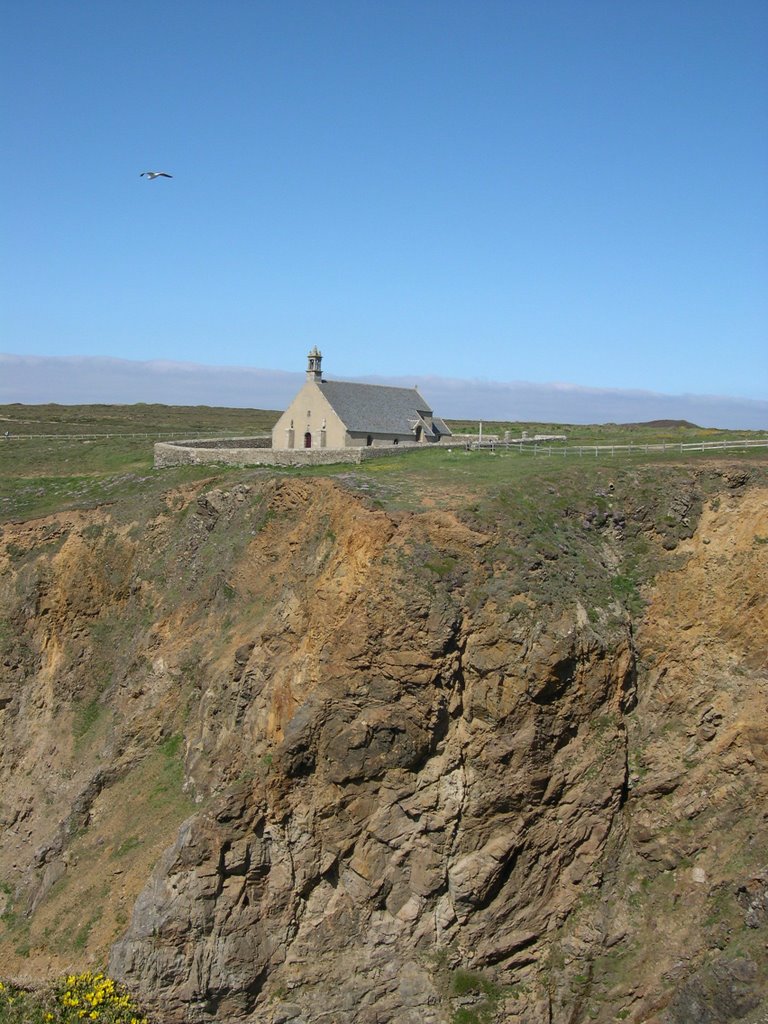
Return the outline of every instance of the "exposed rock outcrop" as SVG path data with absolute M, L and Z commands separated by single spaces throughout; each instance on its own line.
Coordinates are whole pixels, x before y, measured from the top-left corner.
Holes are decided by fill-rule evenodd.
M 331 481 L 256 477 L 233 488 L 172 496 L 141 525 L 120 522 L 108 509 L 6 528 L 3 600 L 11 621 L 0 710 L 3 843 L 0 862 L 18 916 L 5 947 L 39 970 L 102 955 L 113 941 L 109 968 L 157 1008 L 162 1022 L 251 1021 L 263 1024 L 440 1024 L 455 1019 L 564 1024 L 621 1019 L 687 1024 L 696 1005 L 709 1021 L 731 1000 L 733 1018 L 759 1007 L 765 986 L 755 965 L 768 935 L 764 898 L 766 821 L 744 808 L 765 806 L 768 489 L 722 479 L 705 493 L 695 479 L 659 497 L 660 518 L 612 481 L 610 514 L 589 518 L 590 498 L 562 512 L 563 536 L 534 542 L 502 513 L 388 512 Z M 641 615 L 624 564 L 632 530 L 665 562 Z M 79 921 L 80 945 L 57 940 L 56 914 L 75 897 L 97 909 Z

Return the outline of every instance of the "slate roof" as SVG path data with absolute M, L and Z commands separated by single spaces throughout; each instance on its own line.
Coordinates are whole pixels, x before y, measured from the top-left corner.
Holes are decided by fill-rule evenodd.
M 423 419 L 432 415 L 432 411 L 416 388 L 402 388 L 361 383 L 322 381 L 317 385 L 349 432 L 400 434 L 412 433 L 415 427 L 420 423 L 425 435 L 437 437 L 441 435 L 450 436 L 450 431 L 441 419 L 433 416 L 433 430 Z

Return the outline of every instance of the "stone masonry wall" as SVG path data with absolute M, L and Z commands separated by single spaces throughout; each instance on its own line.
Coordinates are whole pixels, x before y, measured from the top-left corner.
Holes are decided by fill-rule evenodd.
M 359 464 L 366 460 L 398 455 L 424 449 L 424 444 L 403 444 L 386 447 L 366 447 L 335 449 L 310 449 L 272 450 L 270 437 L 167 441 L 154 443 L 154 468 L 167 468 L 172 466 L 211 463 L 242 466 L 306 466 L 344 463 Z

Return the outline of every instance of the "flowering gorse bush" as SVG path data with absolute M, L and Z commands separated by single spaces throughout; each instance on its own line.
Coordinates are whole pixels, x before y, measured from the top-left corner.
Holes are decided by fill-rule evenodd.
M 89 1024 L 94 1021 L 100 1024 L 150 1024 L 124 987 L 102 973 L 85 972 L 66 976 L 45 992 L 26 992 L 0 981 L 0 1024 Z

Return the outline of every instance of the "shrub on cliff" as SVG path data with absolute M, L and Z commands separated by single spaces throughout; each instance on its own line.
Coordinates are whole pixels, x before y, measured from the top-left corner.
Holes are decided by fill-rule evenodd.
M 0 981 L 0 1024 L 102 1024 L 150 1024 L 125 988 L 102 973 L 86 972 L 61 978 L 50 990 L 30 992 Z

